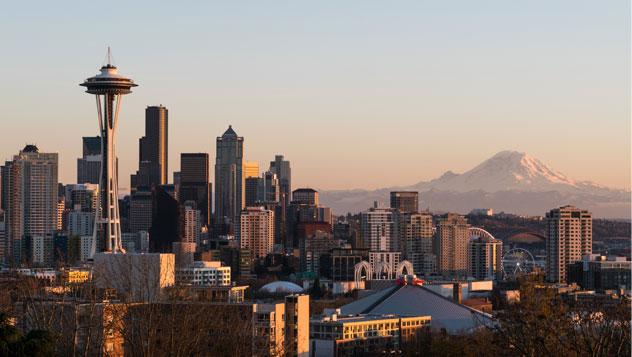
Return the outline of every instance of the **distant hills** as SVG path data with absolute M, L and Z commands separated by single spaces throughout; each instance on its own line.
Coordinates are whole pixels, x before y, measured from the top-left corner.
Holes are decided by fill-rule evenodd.
M 501 151 L 465 173 L 459 174 L 449 171 L 438 178 L 409 186 L 391 187 L 374 190 L 343 190 L 319 191 L 320 202 L 324 205 L 330 206 L 336 214 L 356 213 L 365 210 L 372 205 L 373 201 L 389 202 L 389 191 L 402 190 L 420 191 L 420 207 L 427 208 L 435 212 L 452 212 L 467 213 L 474 208 L 493 208 L 495 212 L 503 212 L 528 215 L 543 215 L 548 209 L 567 204 L 571 204 L 591 211 L 596 217 L 615 218 L 629 218 L 631 205 L 629 191 L 610 188 L 587 181 L 576 181 L 550 168 L 537 159 L 525 153 L 514 151 Z

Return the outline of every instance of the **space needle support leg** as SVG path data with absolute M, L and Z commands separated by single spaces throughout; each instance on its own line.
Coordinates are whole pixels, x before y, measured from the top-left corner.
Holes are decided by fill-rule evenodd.
M 90 258 L 92 258 L 96 252 L 96 248 L 98 235 L 99 222 L 100 223 L 102 218 L 101 205 L 102 207 L 101 200 L 102 190 L 100 186 L 97 192 L 97 206 L 95 210 L 95 213 L 92 238 L 90 254 Z M 104 147 L 103 126 L 102 109 L 100 95 L 95 95 L 98 116 L 99 132 L 101 144 L 101 152 L 99 174 L 99 182 L 101 182 L 103 174 L 104 166 L 103 168 Z
M 112 167 L 113 165 L 112 174 L 112 181 L 113 200 L 112 205 L 114 210 L 112 219 L 114 223 L 114 232 L 112 232 L 114 236 L 113 249 L 116 252 L 124 252 L 122 245 L 121 237 L 122 237 L 121 233 L 118 198 L 116 197 L 118 190 L 118 168 L 116 164 L 116 150 L 115 146 L 116 140 L 116 135 L 118 124 L 118 118 L 121 106 L 122 99 L 122 95 L 117 94 L 114 99 L 116 103 L 113 117 L 112 130 Z

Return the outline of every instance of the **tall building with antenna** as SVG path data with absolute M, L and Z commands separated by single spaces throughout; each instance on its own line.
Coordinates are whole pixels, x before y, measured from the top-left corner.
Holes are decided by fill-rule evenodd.
M 95 95 L 98 117 L 98 122 L 101 140 L 101 162 L 99 188 L 100 204 L 96 212 L 95 227 L 93 235 L 92 254 L 98 250 L 106 252 L 123 253 L 118 202 L 118 191 L 115 135 L 118 124 L 119 114 L 123 95 L 131 93 L 131 88 L 137 86 L 132 80 L 119 74 L 117 67 L 112 64 L 110 49 L 108 47 L 107 64 L 101 67 L 100 73 L 87 79 L 80 85 L 86 87 L 86 92 Z

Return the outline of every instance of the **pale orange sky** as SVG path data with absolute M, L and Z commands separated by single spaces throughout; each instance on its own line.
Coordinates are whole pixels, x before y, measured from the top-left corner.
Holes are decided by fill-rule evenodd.
M 207 152 L 215 156 L 214 141 L 230 123 L 245 140 L 246 159 L 258 161 L 263 169 L 278 152 L 292 162 L 294 187 L 309 186 L 322 189 L 345 188 L 371 188 L 410 184 L 434 178 L 449 169 L 461 173 L 503 149 L 526 151 L 567 176 L 620 188 L 630 188 L 630 2 L 547 1 L 518 3 L 498 0 L 478 2 L 403 1 L 395 6 L 377 0 L 342 4 L 301 4 L 289 1 L 243 6 L 222 2 L 191 5 L 112 3 L 117 13 L 102 12 L 96 4 L 77 3 L 71 13 L 52 4 L 35 7 L 13 2 L 0 15 L 0 36 L 4 44 L 0 61 L 0 95 L 3 99 L 0 159 L 8 159 L 27 143 L 36 143 L 42 151 L 60 153 L 60 180 L 66 184 L 75 181 L 76 159 L 81 153 L 81 136 L 97 135 L 95 102 L 77 84 L 96 73 L 110 44 L 120 71 L 141 85 L 123 101 L 118 142 L 122 187 L 129 187 L 129 175 L 137 168 L 138 138 L 143 135 L 144 107 L 161 103 L 169 108 L 169 171 L 178 170 L 180 152 Z

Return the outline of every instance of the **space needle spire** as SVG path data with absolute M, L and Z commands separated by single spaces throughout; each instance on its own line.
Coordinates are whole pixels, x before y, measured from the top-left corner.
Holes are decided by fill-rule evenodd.
M 101 163 L 99 187 L 99 203 L 96 213 L 91 253 L 92 257 L 96 253 L 97 249 L 101 252 L 124 253 L 122 245 L 119 209 L 118 204 L 118 190 L 116 156 L 116 132 L 121 104 L 122 96 L 131 93 L 131 88 L 137 86 L 132 80 L 119 74 L 117 68 L 112 64 L 110 48 L 108 47 L 106 64 L 100 68 L 100 73 L 85 80 L 80 86 L 86 87 L 86 92 L 95 95 L 98 115 L 98 122 L 101 140 Z

